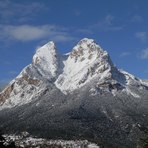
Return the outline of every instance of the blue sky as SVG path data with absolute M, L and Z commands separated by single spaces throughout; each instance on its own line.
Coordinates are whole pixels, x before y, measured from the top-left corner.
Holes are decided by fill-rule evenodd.
M 0 0 L 0 84 L 6 83 L 18 75 L 22 69 L 32 61 L 32 57 L 36 49 L 51 40 L 55 41 L 58 49 L 62 53 L 69 52 L 76 43 L 81 39 L 85 37 L 95 39 L 96 41 L 103 49 L 108 51 L 115 65 L 119 68 L 129 72 L 143 79 L 148 79 L 148 14 L 147 10 L 148 4 L 148 0 L 24 0 Z

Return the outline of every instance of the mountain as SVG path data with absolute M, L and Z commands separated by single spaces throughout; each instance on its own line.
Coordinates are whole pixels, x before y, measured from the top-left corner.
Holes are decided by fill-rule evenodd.
M 111 147 L 119 146 L 122 147 L 126 147 L 137 146 L 140 139 L 143 134 L 143 129 L 148 126 L 148 121 L 147 119 L 148 111 L 147 107 L 148 103 L 148 83 L 122 70 L 119 70 L 113 63 L 108 53 L 101 48 L 93 39 L 84 38 L 74 47 L 70 53 L 63 55 L 59 54 L 54 42 L 50 42 L 39 48 L 33 57 L 32 63 L 23 69 L 21 73 L 13 80 L 8 85 L 0 94 L 0 129 L 4 129 L 6 133 L 20 132 L 25 130 L 36 136 L 46 138 L 61 139 L 59 138 L 68 139 L 85 139 L 99 143 Z
M 43 90 L 45 90 L 48 84 L 56 78 L 59 72 L 59 67 L 61 63 L 60 62 L 60 58 L 57 52 L 57 50 L 54 43 L 52 42 L 50 42 L 38 49 L 33 57 L 32 64 L 31 64 L 24 68 L 20 74 L 13 80 L 10 83 L 3 91 L 4 92 L 0 93 L 0 102 L 2 106 L 2 108 L 8 107 L 12 107 L 17 105 L 21 105 L 29 102 L 34 98 L 40 94 L 41 94 Z

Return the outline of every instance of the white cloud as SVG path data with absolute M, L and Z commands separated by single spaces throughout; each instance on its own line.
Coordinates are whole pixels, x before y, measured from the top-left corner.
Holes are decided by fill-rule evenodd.
M 0 31 L 1 29 L 0 36 L 0 40 L 10 40 L 27 41 L 31 41 L 35 40 L 48 38 L 54 40 L 58 42 L 62 41 L 66 41 L 73 40 L 73 37 L 71 37 L 67 30 L 62 27 L 60 27 L 53 25 L 43 25 L 39 26 L 29 25 L 20 25 L 16 26 L 10 25 L 0 25 Z
M 78 10 L 74 10 L 74 15 L 76 16 L 80 16 L 81 14 L 82 13 Z
M 12 79 L 3 79 L 1 80 L 0 81 L 0 88 L 2 88 L 8 84 L 11 80 Z
M 9 71 L 9 75 L 14 76 L 15 76 L 19 73 L 17 71 L 11 70 L 13 71 Z
M 122 52 L 120 55 L 120 57 L 123 57 L 128 56 L 132 53 L 128 52 Z
M 133 22 L 139 23 L 143 21 L 143 17 L 139 15 L 134 15 L 131 20 Z
M 12 21 L 19 22 L 25 22 L 32 19 L 33 17 L 38 15 L 40 11 L 41 12 L 42 10 L 42 12 L 47 10 L 47 8 L 44 3 L 40 2 L 29 2 L 23 1 L 23 4 L 22 1 L 18 2 L 20 1 L 15 2 L 17 1 L 5 0 L 1 1 L 3 0 L 1 0 L 0 3 L 0 19 L 2 24 L 2 22 L 5 23 L 11 23 Z
M 148 74 L 148 70 L 144 70 L 144 73 Z M 147 81 L 148 81 L 148 80 L 147 79 Z
M 147 48 L 143 50 L 142 51 L 140 57 L 142 59 L 148 59 L 148 48 Z
M 111 15 L 107 15 L 104 20 L 105 23 L 109 25 L 112 25 L 114 18 L 115 17 Z
M 138 32 L 135 34 L 136 38 L 140 39 L 142 42 L 146 42 L 147 40 L 147 32 Z
M 123 29 L 124 27 L 124 26 L 116 24 L 115 22 L 117 22 L 116 18 L 115 17 L 111 15 L 107 15 L 104 19 L 101 20 L 97 23 L 91 26 L 90 28 L 92 29 L 96 28 L 94 29 L 99 29 L 101 31 L 118 31 Z
M 76 29 L 76 32 L 83 34 L 93 34 L 93 32 L 91 30 L 83 28 L 84 29 Z

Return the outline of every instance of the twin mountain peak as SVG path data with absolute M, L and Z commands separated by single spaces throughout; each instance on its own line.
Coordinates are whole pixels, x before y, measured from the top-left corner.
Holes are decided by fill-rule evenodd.
M 113 64 L 108 53 L 102 49 L 99 45 L 97 45 L 93 39 L 84 38 L 78 42 L 78 44 L 74 47 L 70 53 L 63 55 L 59 54 L 55 45 L 52 41 L 37 49 L 37 50 L 33 58 L 32 64 L 31 64 L 24 68 L 20 74 L 13 80 L 10 83 L 0 94 L 0 109 L 11 107 L 18 105 L 22 105 L 30 102 L 36 98 L 40 95 L 47 89 L 49 85 L 52 85 L 58 89 L 66 95 L 73 93 L 77 90 L 84 89 L 85 87 L 89 88 L 90 95 L 101 95 L 106 93 L 110 93 L 110 94 L 115 96 L 120 93 L 125 93 L 130 96 L 137 98 L 141 97 L 131 88 L 135 87 L 143 90 L 148 89 L 148 84 L 139 79 L 132 75 L 124 71 L 117 69 Z

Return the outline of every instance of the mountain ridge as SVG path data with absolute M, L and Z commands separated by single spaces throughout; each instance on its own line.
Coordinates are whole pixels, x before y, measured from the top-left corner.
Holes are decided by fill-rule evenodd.
M 49 42 L 37 50 L 33 57 L 33 61 L 30 65 L 26 66 L 18 76 L 8 84 L 8 85 L 0 94 L 0 129 L 4 131 L 4 133 L 9 134 L 19 133 L 26 131 L 35 136 L 50 139 L 62 139 L 69 140 L 85 139 L 110 148 L 119 147 L 123 148 L 128 147 L 137 147 L 144 135 L 144 131 L 142 130 L 148 128 L 148 122 L 147 118 L 148 114 L 148 83 L 143 81 L 128 73 L 115 67 L 108 53 L 105 51 L 91 39 L 84 38 L 74 47 L 71 53 L 64 55 L 59 54 L 55 45 L 53 42 Z
M 134 95 L 134 97 L 140 97 L 134 92 L 132 92 L 128 86 L 130 83 L 135 84 L 139 86 L 143 89 L 147 87 L 146 83 L 144 83 L 139 79 L 132 75 L 118 69 L 114 66 L 112 61 L 108 53 L 102 49 L 99 45 L 97 45 L 93 39 L 83 38 L 85 39 L 80 40 L 76 46 L 72 50 L 68 55 L 60 55 L 57 50 L 55 43 L 51 41 L 39 48 L 37 50 L 33 57 L 32 64 L 26 66 L 18 76 L 13 80 L 10 83 L 0 94 L 0 98 L 1 108 L 9 106 L 9 107 L 30 102 L 34 97 L 36 95 L 41 93 L 50 83 L 54 83 L 57 88 L 61 90 L 64 94 L 71 93 L 76 89 L 80 89 L 82 87 L 86 84 L 95 79 L 94 87 L 92 89 L 95 95 L 103 90 L 110 92 L 114 95 L 119 91 L 126 91 L 130 95 Z

